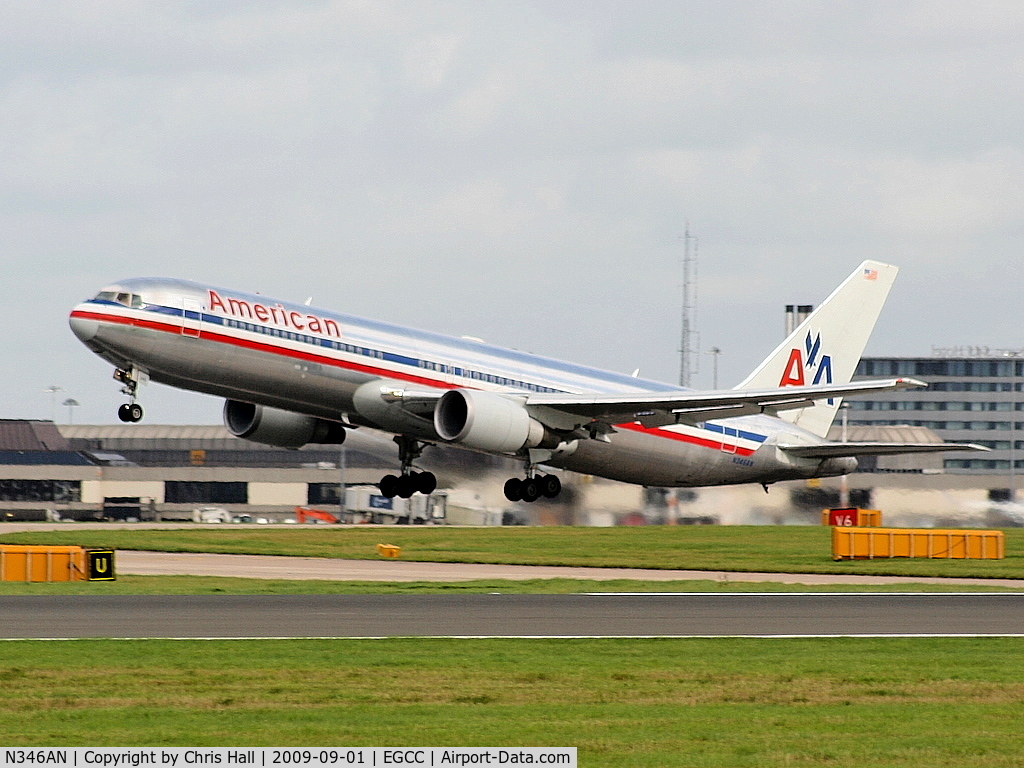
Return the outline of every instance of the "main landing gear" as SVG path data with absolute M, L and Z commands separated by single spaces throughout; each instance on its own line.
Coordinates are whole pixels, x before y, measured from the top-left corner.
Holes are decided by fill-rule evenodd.
M 139 370 L 132 367 L 128 369 L 119 368 L 114 371 L 114 378 L 123 384 L 121 391 L 130 397 L 129 402 L 121 405 L 118 410 L 118 417 L 122 422 L 131 423 L 136 423 L 142 420 L 144 413 L 142 407 L 136 401 L 137 390 L 141 377 Z
M 558 477 L 554 475 L 542 475 L 540 476 L 529 476 L 523 480 L 516 478 L 511 478 L 504 484 L 504 494 L 509 501 L 517 501 L 532 502 L 542 497 L 553 499 L 561 493 L 561 483 Z
M 435 475 L 429 471 L 421 472 L 411 470 L 413 463 L 421 454 L 423 449 L 427 444 L 399 434 L 394 439 L 398 445 L 401 464 L 401 476 L 385 475 L 378 484 L 381 494 L 388 498 L 398 497 L 403 498 L 409 498 L 416 492 L 428 495 L 436 489 L 437 483 Z
M 504 494 L 507 499 L 512 502 L 522 501 L 531 503 L 542 497 L 554 499 L 559 495 L 562 489 L 561 481 L 557 476 L 549 474 L 537 474 L 537 465 L 552 458 L 554 452 L 550 450 L 538 450 L 530 449 L 524 454 L 526 479 L 510 478 L 504 485 Z

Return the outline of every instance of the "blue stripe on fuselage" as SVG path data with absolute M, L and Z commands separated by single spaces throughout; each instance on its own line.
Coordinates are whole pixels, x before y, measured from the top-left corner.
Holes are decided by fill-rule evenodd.
M 658 392 L 680 388 L 652 381 L 473 341 L 408 327 L 316 309 L 319 314 L 340 324 L 345 338 L 351 341 L 335 340 L 272 325 L 266 325 L 252 319 L 236 319 L 208 313 L 198 313 L 151 302 L 138 309 L 155 314 L 177 318 L 187 317 L 201 320 L 208 325 L 251 332 L 368 358 L 376 364 L 387 362 L 415 369 L 420 374 L 440 374 L 532 392 L 568 393 L 572 391 L 498 375 L 483 369 L 495 367 L 503 363 L 533 366 L 550 371 L 589 379 L 591 384 L 602 385 L 612 392 L 620 385 L 636 390 Z M 480 358 L 481 370 L 465 365 L 454 365 L 449 361 L 433 360 L 373 348 L 359 341 L 360 331 L 393 335 L 405 341 L 417 341 L 464 353 L 467 359 Z M 766 441 L 765 435 L 729 427 L 728 431 L 720 424 L 706 423 L 701 426 L 708 431 L 728 437 L 735 437 L 759 443 Z M 268 301 L 266 297 L 223 291 L 228 295 L 255 303 Z M 166 280 L 180 288 L 186 287 L 204 293 L 208 290 L 204 285 Z M 93 298 L 85 303 L 126 308 L 122 303 Z M 311 308 L 276 302 L 286 310 L 307 311 Z M 126 281 L 126 286 L 137 281 Z M 139 280 L 139 285 L 149 281 Z

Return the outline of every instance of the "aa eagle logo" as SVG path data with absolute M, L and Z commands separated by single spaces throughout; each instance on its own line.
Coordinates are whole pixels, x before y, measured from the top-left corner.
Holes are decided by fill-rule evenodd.
M 822 346 L 820 332 L 813 336 L 809 330 L 805 338 L 803 350 L 798 347 L 792 349 L 784 369 L 779 385 L 781 387 L 826 384 L 832 384 L 832 363 L 830 355 L 822 354 Z

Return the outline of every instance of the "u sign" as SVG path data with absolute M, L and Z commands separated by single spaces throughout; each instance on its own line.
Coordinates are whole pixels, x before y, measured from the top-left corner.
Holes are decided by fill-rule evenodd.
M 87 550 L 88 580 L 115 580 L 114 565 L 114 550 Z

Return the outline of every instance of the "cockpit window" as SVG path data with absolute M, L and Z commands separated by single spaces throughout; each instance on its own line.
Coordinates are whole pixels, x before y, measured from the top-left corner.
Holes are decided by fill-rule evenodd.
M 115 303 L 128 307 L 135 308 L 141 308 L 145 305 L 141 296 L 127 292 L 109 291 L 102 291 L 95 296 L 96 301 Z

